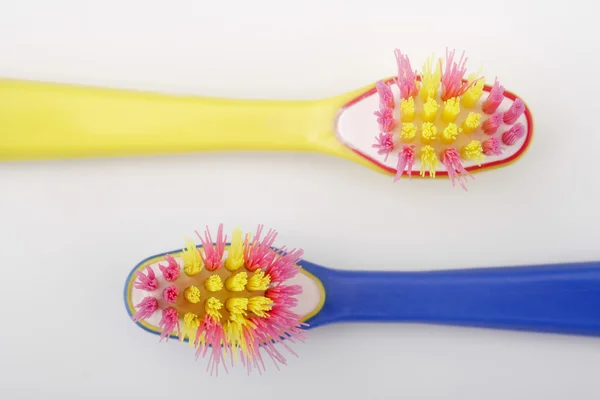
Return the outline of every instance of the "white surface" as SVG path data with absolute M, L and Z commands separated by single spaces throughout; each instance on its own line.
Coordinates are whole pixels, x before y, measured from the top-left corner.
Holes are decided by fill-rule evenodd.
M 316 98 L 351 90 L 395 72 L 393 49 L 398 46 L 417 61 L 448 46 L 467 50 L 470 65 L 484 65 L 484 75 L 501 77 L 504 85 L 525 98 L 535 118 L 536 136 L 529 153 L 514 166 L 477 175 L 466 193 L 442 179 L 392 183 L 391 178 L 328 156 L 300 154 L 220 154 L 108 160 L 0 164 L 0 253 L 3 257 L 0 330 L 0 399 L 162 399 L 166 398 L 241 399 L 303 399 L 307 398 L 477 400 L 598 399 L 599 339 L 412 325 L 355 325 L 323 327 L 312 331 L 307 344 L 296 347 L 300 355 L 279 373 L 271 367 L 266 375 L 247 377 L 241 368 L 215 380 L 205 373 L 205 364 L 194 361 L 189 348 L 174 342 L 158 344 L 156 336 L 143 332 L 128 319 L 122 303 L 122 285 L 131 267 L 146 256 L 182 246 L 183 236 L 207 225 L 254 229 L 259 222 L 282 232 L 276 244 L 305 248 L 306 259 L 334 267 L 403 270 L 600 259 L 600 227 L 597 115 L 599 28 L 591 1 L 454 1 L 406 2 L 309 0 L 295 3 L 263 0 L 218 2 L 182 1 L 1 1 L 0 5 L 0 76 L 6 76 L 213 95 L 270 98 Z
M 376 148 L 372 147 L 379 132 L 379 125 L 373 112 L 379 108 L 379 95 L 375 92 L 343 110 L 338 118 L 337 133 L 340 140 L 351 148 L 357 150 L 389 168 L 397 169 L 398 159 L 398 152 L 402 145 L 399 141 L 398 136 L 394 136 L 396 148 L 386 159 L 385 155 L 379 155 Z M 523 124 L 527 133 L 528 127 L 526 115 L 522 114 L 513 124 L 501 123 L 496 132 L 492 135 L 486 135 L 480 127 L 473 133 L 462 138 L 463 144 L 459 144 L 458 140 L 454 144 L 458 150 L 467 140 L 478 140 L 482 143 L 492 136 L 501 141 L 502 134 L 518 123 Z M 484 161 L 480 165 L 484 166 L 490 163 L 509 158 L 518 152 L 523 146 L 527 138 L 526 134 L 510 146 L 502 144 L 503 152 L 500 156 L 486 156 Z M 485 91 L 474 108 L 469 109 L 462 107 L 455 121 L 459 126 L 470 112 L 480 112 L 482 124 L 489 116 L 480 110 L 489 93 Z M 508 110 L 514 101 L 506 96 L 495 113 L 503 113 Z M 396 105 L 395 116 L 399 113 L 400 92 L 397 85 L 392 83 L 391 88 L 394 95 Z M 439 134 L 447 125 L 441 120 L 442 108 L 441 105 L 435 123 Z M 419 175 L 420 161 L 417 153 L 414 160 L 413 175 Z M 421 112 L 423 103 L 422 99 L 418 97 L 415 102 L 416 115 Z M 466 160 L 462 165 L 466 168 L 478 165 L 475 161 Z M 434 145 L 439 155 L 440 149 L 449 147 L 436 141 Z M 448 171 L 441 161 L 435 171 Z M 411 143 L 416 145 L 416 152 L 422 145 L 418 138 Z M 420 132 L 421 119 L 416 117 L 414 121 Z M 442 104 L 439 94 L 442 89 L 438 89 L 437 104 Z M 473 71 L 468 71 L 466 76 Z M 419 68 L 419 73 L 423 70 Z

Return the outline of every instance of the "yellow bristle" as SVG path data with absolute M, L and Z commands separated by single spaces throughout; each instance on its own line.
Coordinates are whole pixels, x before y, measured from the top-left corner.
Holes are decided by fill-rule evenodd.
M 421 147 L 420 158 L 420 176 L 424 177 L 427 169 L 429 169 L 429 173 L 431 177 L 435 178 L 436 169 L 439 164 L 438 158 L 434 148 L 428 145 Z
M 235 292 L 239 292 L 244 290 L 246 285 L 248 281 L 248 276 L 246 272 L 240 272 L 228 278 L 225 282 L 225 286 L 227 290 Z
M 245 326 L 249 325 L 249 321 L 245 319 L 245 317 L 239 314 L 232 314 L 229 320 L 223 325 L 226 340 L 234 350 L 232 353 L 234 362 L 239 361 L 238 349 L 246 358 L 250 357 L 250 354 L 244 333 Z
M 248 305 L 248 310 L 253 313 L 260 317 L 267 317 L 268 315 L 266 312 L 271 310 L 272 308 L 273 301 L 267 297 L 261 296 L 256 296 L 249 298 Z
M 438 104 L 434 98 L 430 98 L 424 103 L 421 115 L 422 120 L 428 122 L 434 122 L 436 118 L 437 112 L 439 108 Z
M 444 102 L 444 106 L 442 116 L 443 121 L 447 123 L 454 122 L 460 111 L 460 103 L 459 99 L 455 97 L 448 100 Z
M 222 317 L 222 315 L 219 310 L 223 308 L 223 304 L 221 301 L 214 297 L 210 297 L 205 303 L 205 310 L 208 315 L 212 317 L 216 320 L 219 321 Z
M 480 141 L 473 140 L 466 145 L 461 149 L 461 157 L 466 160 L 470 160 L 476 162 L 479 166 L 481 163 L 485 158 L 483 151 L 482 145 Z
M 410 97 L 409 99 L 402 99 L 400 102 L 400 113 L 401 121 L 404 122 L 410 122 L 414 119 L 415 111 L 414 98 Z
M 412 142 L 416 136 L 417 130 L 416 126 L 412 123 L 408 122 L 410 123 L 403 123 L 401 128 L 400 137 L 404 142 L 409 143 L 407 142 Z
M 443 143 L 448 144 L 452 144 L 460 132 L 459 129 L 456 124 L 452 123 L 450 123 L 443 131 L 440 137 L 440 139 Z
M 202 270 L 203 264 L 202 259 L 199 252 L 192 239 L 185 238 L 186 244 L 186 249 L 183 250 L 182 255 L 183 264 L 184 264 L 183 268 L 186 275 L 191 276 L 198 274 Z
M 421 131 L 421 139 L 424 143 L 428 144 L 433 142 L 436 139 L 437 135 L 437 129 L 433 123 L 429 122 L 425 122 L 422 124 Z
M 206 279 L 205 283 L 205 287 L 207 291 L 211 292 L 215 292 L 219 291 L 223 289 L 223 283 L 221 277 L 217 275 L 212 275 Z
M 478 81 L 471 86 L 462 96 L 462 105 L 466 108 L 473 108 L 482 96 L 485 80 L 482 76 Z M 474 73 L 468 76 L 468 82 L 470 83 L 476 80 L 479 76 L 479 74 Z
M 248 305 L 249 301 L 248 298 L 232 297 L 227 300 L 225 304 L 226 309 L 232 314 L 238 314 L 244 316 L 246 315 L 246 310 L 248 309 Z
M 270 276 L 262 271 L 258 269 L 248 280 L 246 287 L 247 291 L 263 291 L 267 289 L 270 283 Z
M 225 268 L 230 271 L 234 271 L 238 269 L 244 265 L 244 258 L 243 249 L 244 243 L 243 238 L 243 234 L 242 230 L 238 226 L 232 233 L 232 238 L 230 246 L 228 250 L 227 258 L 225 262 Z
M 195 286 L 190 286 L 184 290 L 184 298 L 190 303 L 195 304 L 199 302 L 201 297 L 201 293 L 199 289 Z
M 468 115 L 461 127 L 462 127 L 462 131 L 466 133 L 471 133 L 473 132 L 479 127 L 481 118 L 481 114 L 473 112 L 472 112 L 468 114 Z
M 441 80 L 441 71 L 440 64 L 436 62 L 436 67 L 434 71 L 432 68 L 434 58 L 433 53 L 426 61 L 423 65 L 422 80 L 422 85 L 420 93 L 423 101 L 427 101 L 430 98 L 435 98 L 437 95 Z
M 194 348 L 194 342 L 196 335 L 200 322 L 198 315 L 192 312 L 189 312 L 184 315 L 183 322 L 182 334 L 180 338 L 181 342 L 187 338 L 190 346 Z

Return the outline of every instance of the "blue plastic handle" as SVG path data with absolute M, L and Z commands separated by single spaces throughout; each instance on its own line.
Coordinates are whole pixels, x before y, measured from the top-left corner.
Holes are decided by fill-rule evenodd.
M 322 281 L 326 294 L 324 306 L 319 313 L 307 321 L 311 328 L 330 323 L 359 321 L 386 322 L 411 322 L 570 334 L 600 336 L 600 262 L 543 265 L 519 267 L 505 267 L 417 272 L 375 272 L 334 270 L 304 261 L 302 266 Z

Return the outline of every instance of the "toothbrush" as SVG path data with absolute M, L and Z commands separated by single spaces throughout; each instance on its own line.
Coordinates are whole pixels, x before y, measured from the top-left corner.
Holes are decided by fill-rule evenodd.
M 466 75 L 466 58 L 455 59 L 454 50 L 434 64 L 432 56 L 426 61 L 420 74 L 412 70 L 408 57 L 397 49 L 395 53 L 398 75 L 337 96 L 316 100 L 288 101 L 248 100 L 176 95 L 9 79 L 0 80 L 0 161 L 117 156 L 252 150 L 319 152 L 344 158 L 382 173 L 393 175 L 395 181 L 402 177 L 449 177 L 453 185 L 458 182 L 464 189 L 472 173 L 510 164 L 522 156 L 531 142 L 533 130 L 531 113 L 522 100 L 507 90 L 496 80 L 491 86 L 477 73 Z
M 229 243 L 220 224 L 214 242 L 207 227 L 198 245 L 188 238 L 184 249 L 149 257 L 134 267 L 126 280 L 124 298 L 127 311 L 138 326 L 167 340 L 174 339 L 187 342 L 196 352 L 196 357 L 209 356 L 207 370 L 218 373 L 220 367 L 240 361 L 249 370 L 265 371 L 263 354 L 272 359 L 276 367 L 287 364 L 281 348 L 295 354 L 290 344 L 305 340 L 308 329 L 334 323 L 353 322 L 405 322 L 578 335 L 600 336 L 600 262 L 592 262 L 420 272 L 352 271 L 335 270 L 303 260 L 302 249 L 277 248 L 273 246 L 277 233 L 272 229 L 262 238 L 263 226 L 259 226 L 253 238 L 236 228 Z

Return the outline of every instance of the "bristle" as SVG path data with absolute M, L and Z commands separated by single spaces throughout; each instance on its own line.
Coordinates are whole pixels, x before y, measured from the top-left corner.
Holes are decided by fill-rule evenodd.
M 409 99 L 402 99 L 400 103 L 400 116 L 401 122 L 409 122 L 413 121 L 415 114 L 415 107 L 414 98 L 410 97 Z
M 223 263 L 222 259 L 224 254 L 225 244 L 228 238 L 223 236 L 223 224 L 220 224 L 218 228 L 217 237 L 214 244 L 208 227 L 206 227 L 203 239 L 198 232 L 196 232 L 201 242 L 203 251 L 200 254 L 203 262 L 207 270 L 214 271 L 221 267 Z
M 191 276 L 198 274 L 202 270 L 203 262 L 199 251 L 195 245 L 192 239 L 186 238 L 186 248 L 182 252 L 182 257 L 184 265 L 184 271 L 186 275 Z
M 427 170 L 429 170 L 429 177 L 435 177 L 436 173 L 436 169 L 439 164 L 439 161 L 434 148 L 429 145 L 426 145 L 421 148 L 420 157 L 420 163 L 421 165 L 420 174 L 423 178 L 425 175 Z
M 439 107 L 438 103 L 436 102 L 434 98 L 429 98 L 423 105 L 423 107 L 421 115 L 421 119 L 426 122 L 431 122 L 435 121 Z
M 437 129 L 435 125 L 433 123 L 429 122 L 424 122 L 421 127 L 421 141 L 426 144 L 429 144 L 436 140 L 437 136 Z
M 393 109 L 395 106 L 394 97 L 391 89 L 388 84 L 381 80 L 376 82 L 376 89 L 380 99 L 380 109 L 384 109 L 388 108 Z
M 496 112 L 497 108 L 499 107 L 502 102 L 504 98 L 504 88 L 499 82 L 496 77 L 495 82 L 487 98 L 482 105 L 482 109 L 484 113 L 488 114 L 492 114 Z
M 163 291 L 162 295 L 164 300 L 168 303 L 175 303 L 177 299 L 179 292 L 179 291 L 176 285 L 171 285 L 166 288 Z
M 496 113 L 483 122 L 482 126 L 482 130 L 487 134 L 490 135 L 494 134 L 502 123 L 503 121 L 503 115 L 500 113 Z
M 474 73 L 469 75 L 468 82 L 473 85 L 468 88 L 462 96 L 462 105 L 466 108 L 473 108 L 482 96 L 485 82 L 485 79 Z
M 400 98 L 405 99 L 416 96 L 419 92 L 419 88 L 415 73 L 412 69 L 409 59 L 407 55 L 403 55 L 399 49 L 395 49 L 395 53 L 398 71 L 397 84 L 400 90 Z
M 305 337 L 302 328 L 306 325 L 298 321 L 301 317 L 291 311 L 298 303 L 296 296 L 302 291 L 300 286 L 288 286 L 284 283 L 299 273 L 299 263 L 303 254 L 301 249 L 272 248 L 277 233 L 272 229 L 262 238 L 263 225 L 259 225 L 254 239 L 248 236 L 242 241 L 243 233 L 237 228 L 232 239 L 233 250 L 229 247 L 227 257 L 219 246 L 225 236 L 219 228 L 215 243 L 208 243 L 211 239 L 208 227 L 201 238 L 203 250 L 213 249 L 199 253 L 191 240 L 186 240 L 186 249 L 182 250 L 183 266 L 190 274 L 182 279 L 176 277 L 175 266 L 179 268 L 175 257 L 165 256 L 168 265 L 161 268 L 164 278 L 159 285 L 150 266 L 146 266 L 145 273 L 141 269 L 133 286 L 141 290 L 162 288 L 157 297 L 147 296 L 138 304 L 132 317 L 135 322 L 153 317 L 158 309 L 162 312 L 158 326 L 161 340 L 176 337 L 181 341 L 186 341 L 196 352 L 196 356 L 208 357 L 207 371 L 218 374 L 221 365 L 227 370 L 224 361 L 241 362 L 248 371 L 266 369 L 262 354 L 266 354 L 276 363 L 285 365 L 286 360 L 275 345 L 280 345 L 292 353 L 290 344 Z M 210 269 L 224 263 L 228 268 L 215 272 Z M 179 293 L 183 293 L 183 299 L 179 299 Z
M 180 268 L 177 262 L 173 256 L 168 254 L 163 258 L 168 262 L 168 266 L 164 266 L 158 263 L 158 266 L 162 273 L 165 279 L 170 282 L 174 281 L 179 277 L 180 273 Z
M 524 102 L 520 99 L 516 99 L 512 104 L 508 110 L 503 114 L 503 120 L 505 124 L 511 125 L 515 123 L 520 116 L 524 113 L 525 109 Z
M 275 230 L 270 229 L 265 238 L 261 240 L 261 234 L 263 226 L 259 225 L 257 232 L 252 242 L 245 241 L 244 248 L 245 265 L 248 270 L 253 271 L 271 262 L 274 255 L 271 251 L 271 247 L 276 239 L 277 234 Z
M 377 123 L 379 124 L 381 132 L 386 133 L 392 132 L 396 126 L 396 121 L 394 115 L 394 109 L 387 108 L 381 110 L 375 111 L 374 114 L 377 118 Z
M 152 268 L 148 265 L 146 268 L 146 275 L 141 271 L 136 271 L 137 278 L 134 282 L 133 286 L 138 289 L 147 291 L 151 292 L 157 289 L 158 285 L 158 281 L 157 280 L 154 272 Z
M 448 144 L 452 144 L 456 139 L 460 131 L 457 125 L 453 123 L 450 123 L 442 132 L 440 139 L 443 143 Z
M 461 155 L 463 159 L 473 161 L 480 165 L 484 158 L 481 142 L 473 140 L 466 145 L 462 147 L 461 151 Z
M 506 145 L 512 145 L 516 143 L 516 141 L 523 137 L 525 134 L 525 128 L 522 123 L 517 123 L 511 127 L 508 131 L 504 132 L 502 136 L 502 142 Z
M 458 153 L 455 148 L 448 148 L 442 152 L 441 159 L 442 164 L 444 165 L 448 173 L 450 179 L 453 186 L 455 186 L 455 182 L 456 180 L 465 191 L 466 189 L 466 177 L 471 176 L 468 172 L 463 166 L 463 161 Z
M 222 318 L 220 311 L 223 307 L 223 305 L 221 301 L 214 297 L 210 297 L 205 303 L 205 312 L 214 319 L 218 321 Z
M 457 64 L 454 60 L 455 49 L 451 52 L 446 51 L 446 62 L 445 69 L 442 75 L 441 81 L 442 87 L 441 99 L 445 101 L 451 98 L 460 97 L 468 89 L 476 82 L 464 82 L 463 78 L 466 71 L 466 64 L 467 60 L 464 56 L 464 51 L 460 59 Z
M 404 143 L 408 143 L 412 142 L 415 138 L 416 136 L 417 130 L 416 126 L 412 123 L 408 122 L 409 123 L 403 123 L 401 128 L 400 137 Z
M 273 301 L 267 297 L 261 296 L 254 296 L 249 298 L 247 306 L 249 311 L 255 314 L 260 317 L 266 317 L 269 315 L 266 313 L 272 309 Z
M 225 268 L 230 271 L 234 271 L 240 268 L 244 265 L 244 255 L 243 248 L 244 250 L 243 231 L 238 227 L 232 232 L 232 240 L 230 246 L 228 250 L 227 258 L 225 262 Z
M 250 277 L 246 285 L 246 289 L 249 291 L 262 291 L 266 290 L 269 286 L 271 279 L 269 275 L 260 270 L 256 270 Z
M 396 168 L 397 170 L 394 180 L 394 182 L 400 179 L 406 169 L 407 176 L 409 177 L 409 181 L 412 177 L 412 171 L 414 163 L 415 145 L 404 145 L 401 150 L 399 154 L 398 163 Z
M 490 138 L 483 142 L 482 146 L 483 152 L 486 156 L 498 156 L 502 154 L 502 151 L 500 141 L 495 137 L 490 137 Z
M 240 292 L 244 290 L 246 285 L 248 281 L 248 276 L 247 272 L 240 272 L 228 278 L 225 282 L 225 286 L 227 290 L 234 292 Z
M 460 103 L 459 98 L 454 97 L 444 101 L 444 106 L 442 114 L 442 118 L 444 122 L 449 123 L 454 122 L 456 118 L 460 112 Z
M 195 286 L 191 286 L 187 287 L 184 292 L 184 297 L 186 301 L 192 304 L 195 304 L 199 302 L 201 298 L 201 292 L 199 288 Z
M 163 310 L 161 319 L 159 325 L 162 331 L 160 335 L 160 340 L 166 338 L 168 342 L 169 336 L 175 332 L 175 329 L 177 329 L 177 336 L 180 336 L 180 328 L 178 311 L 174 307 L 170 307 Z
M 223 289 L 224 286 L 221 277 L 218 275 L 213 275 L 209 277 L 208 277 L 205 282 L 205 289 L 210 292 L 217 292 Z
M 473 133 L 480 125 L 481 114 L 473 112 L 470 112 L 467 117 L 464 121 L 461 126 L 462 131 L 465 133 Z
M 381 155 L 385 155 L 385 159 L 386 161 L 389 155 L 393 150 L 394 146 L 393 133 L 379 133 L 379 137 L 375 137 L 376 143 L 371 146 L 377 149 L 377 153 Z
M 441 76 L 441 69 L 439 63 L 435 63 L 436 65 L 435 71 L 432 69 L 434 61 L 433 53 L 426 61 L 423 65 L 422 78 L 422 85 L 420 93 L 423 101 L 427 101 L 427 99 L 436 97 L 439 89 Z
M 142 299 L 140 303 L 136 305 L 137 311 L 132 317 L 133 321 L 139 321 L 144 320 L 151 317 L 158 308 L 158 302 L 156 298 L 149 296 Z

